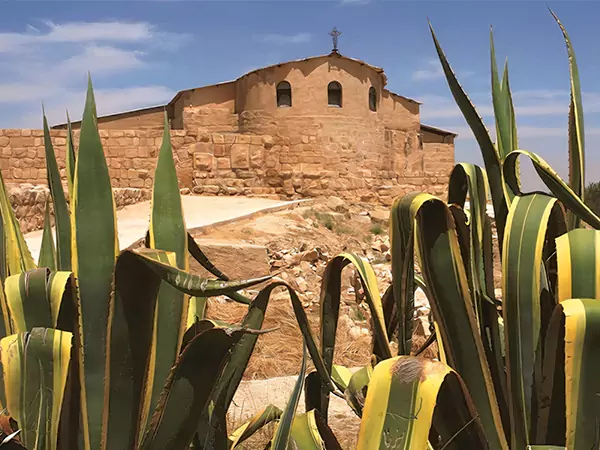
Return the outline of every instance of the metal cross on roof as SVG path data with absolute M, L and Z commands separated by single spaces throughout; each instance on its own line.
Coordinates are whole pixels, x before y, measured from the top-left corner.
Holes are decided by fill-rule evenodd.
M 342 33 L 336 29 L 338 28 L 334 26 L 332 30 L 329 34 L 332 38 L 333 42 L 333 47 L 332 52 L 337 53 L 338 53 L 338 39 L 339 37 Z

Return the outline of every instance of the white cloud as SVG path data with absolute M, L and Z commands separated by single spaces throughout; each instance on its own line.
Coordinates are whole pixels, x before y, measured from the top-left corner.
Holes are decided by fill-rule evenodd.
M 412 77 L 413 81 L 427 81 L 436 80 L 444 77 L 443 70 L 438 60 L 431 60 L 427 61 L 426 67 L 413 72 Z
M 80 117 L 84 102 L 87 73 L 91 73 L 95 83 L 98 114 L 102 115 L 167 103 L 174 94 L 170 88 L 158 85 L 143 86 L 131 81 L 138 71 L 150 68 L 149 58 L 155 61 L 162 51 L 181 44 L 186 35 L 165 32 L 146 22 L 114 22 L 74 22 L 58 23 L 46 22 L 40 27 L 31 25 L 22 33 L 0 33 L 0 104 L 4 105 L 0 112 L 0 127 L 39 127 L 41 122 L 41 105 L 43 101 L 50 124 L 64 122 L 66 108 L 70 111 L 72 119 L 76 120 Z M 107 78 L 118 74 L 122 77 L 117 83 Z
M 50 22 L 45 22 L 43 31 L 36 27 L 29 25 L 24 33 L 0 33 L 0 52 L 18 52 L 29 46 L 35 45 L 65 43 L 114 42 L 134 42 L 147 41 L 162 35 L 153 25 L 145 22 L 129 22 L 113 21 L 109 22 L 72 22 L 61 24 L 57 24 Z
M 521 117 L 554 116 L 567 116 L 569 109 L 569 92 L 556 90 L 527 90 L 523 91 L 514 91 L 513 98 L 517 119 Z M 462 118 L 462 114 L 452 97 L 446 97 L 434 95 L 425 95 L 418 100 L 422 102 L 421 115 L 426 121 L 434 119 Z M 475 93 L 469 96 L 476 108 L 478 113 L 484 118 L 492 118 L 494 114 L 490 93 Z M 600 93 L 592 92 L 584 92 L 582 98 L 584 113 L 600 113 Z
M 298 33 L 289 35 L 276 33 L 263 35 L 260 39 L 262 42 L 275 44 L 279 45 L 298 44 L 310 42 L 312 39 L 312 34 L 305 32 L 300 32 Z
M 91 44 L 85 48 L 83 52 L 72 56 L 60 63 L 55 69 L 66 74 L 73 73 L 89 72 L 93 74 L 108 73 L 113 73 L 118 71 L 127 70 L 144 67 L 147 64 L 141 59 L 146 53 L 139 51 L 130 51 L 108 46 L 99 46 L 95 44 Z

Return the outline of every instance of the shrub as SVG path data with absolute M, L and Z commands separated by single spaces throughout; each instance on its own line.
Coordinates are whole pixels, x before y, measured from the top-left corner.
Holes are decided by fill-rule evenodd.
M 600 215 L 600 182 L 592 182 L 587 185 L 585 191 L 585 203 L 596 215 Z

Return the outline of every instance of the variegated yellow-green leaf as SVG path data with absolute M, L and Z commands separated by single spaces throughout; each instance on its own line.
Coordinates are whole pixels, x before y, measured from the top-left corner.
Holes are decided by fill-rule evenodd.
M 430 24 L 430 29 L 439 58 L 451 92 L 458 106 L 461 110 L 479 145 L 489 179 L 490 187 L 498 233 L 499 242 L 502 243 L 504 234 L 504 226 L 508 212 L 508 207 L 503 184 L 502 167 L 500 158 L 487 129 L 481 118 L 465 92 L 460 85 L 440 45 Z
M 596 395 L 590 395 L 600 390 L 600 381 L 597 375 L 600 365 L 596 354 L 600 341 L 600 303 L 595 299 L 568 299 L 560 303 L 555 309 L 548 329 L 546 349 L 543 368 L 542 404 L 538 439 L 556 445 L 563 445 L 568 449 L 593 448 L 598 445 L 598 423 L 600 419 L 600 411 Z
M 468 391 L 457 373 L 444 364 L 422 358 L 407 356 L 400 356 L 380 362 L 375 368 L 370 382 L 359 433 L 357 450 L 390 449 L 388 448 L 426 450 L 432 426 L 440 440 L 436 448 L 458 449 L 477 448 L 487 448 L 487 442 L 476 411 L 469 397 Z
M 172 252 L 173 261 L 163 261 L 182 270 L 188 271 L 188 239 L 179 188 L 177 174 L 173 157 L 168 119 L 165 112 L 162 144 L 159 153 L 154 179 L 149 231 L 149 240 L 150 248 Z M 189 303 L 189 296 L 163 281 L 159 289 L 154 318 L 153 343 L 145 386 L 146 398 L 142 415 L 142 423 L 146 423 L 148 415 L 156 406 L 165 381 L 179 353 L 182 337 L 188 324 L 188 304 L 193 305 L 190 316 L 196 317 L 196 302 Z
M 57 266 L 60 271 L 67 271 L 71 270 L 71 233 L 69 212 L 61 181 L 60 173 L 58 167 L 51 139 L 47 120 L 44 113 L 43 124 L 44 122 L 44 136 L 45 152 L 47 176 L 48 184 L 52 198 L 55 221 L 57 251 L 56 256 Z
M 558 302 L 573 298 L 591 298 L 600 299 L 600 232 L 595 230 L 575 229 L 561 236 L 556 239 L 556 247 L 558 270 L 558 289 L 557 298 Z
M 414 213 L 422 203 L 433 197 L 428 194 L 412 193 L 395 201 L 390 212 L 390 241 L 392 265 L 392 275 L 393 293 L 396 305 L 398 332 L 398 354 L 410 354 L 412 343 L 414 303 L 414 231 Z
M 292 430 L 292 426 L 296 413 L 297 408 L 302 391 L 306 369 L 307 357 L 306 345 L 303 343 L 303 353 L 302 362 L 298 377 L 294 387 L 290 395 L 289 400 L 284 410 L 271 443 L 271 449 L 276 450 L 287 450 Z
M 233 449 L 239 444 L 249 438 L 260 429 L 271 422 L 277 420 L 281 417 L 282 411 L 274 405 L 269 405 L 261 411 L 257 413 L 248 421 L 234 431 L 229 437 L 231 443 L 230 448 Z
M 72 274 L 68 272 L 52 272 L 46 268 L 41 268 L 8 277 L 5 282 L 5 295 L 12 323 L 14 333 L 23 333 L 35 327 L 50 328 L 57 328 L 73 332 L 75 328 L 75 307 L 73 303 Z
M 341 450 L 342 448 L 336 438 L 332 431 L 317 410 L 313 409 L 305 413 L 299 414 L 295 416 L 292 426 L 290 439 L 295 444 L 295 448 L 306 450 Z
M 122 252 L 119 256 L 119 261 L 128 264 L 141 265 L 147 267 L 158 279 L 162 279 L 177 289 L 190 295 L 203 297 L 212 296 L 225 295 L 235 290 L 241 290 L 262 283 L 271 279 L 271 275 L 247 280 L 237 281 L 226 281 L 207 279 L 179 269 L 172 265 L 161 262 L 163 258 L 168 252 L 158 250 L 146 249 L 139 249 L 133 250 L 129 249 Z
M 559 200 L 572 212 L 595 229 L 600 229 L 600 219 L 564 181 L 560 177 L 552 168 L 549 164 L 538 155 L 534 153 L 523 150 L 515 150 L 508 155 L 503 165 L 503 169 L 506 182 L 515 194 L 522 194 L 518 181 L 516 173 L 516 166 L 518 158 L 523 155 L 529 158 L 542 181 L 552 193 Z
M 366 395 L 369 383 L 372 376 L 374 364 L 373 360 L 371 363 L 361 368 L 355 372 L 350 379 L 344 393 L 344 397 L 349 405 L 358 416 L 361 417 L 363 412 L 363 408 L 365 403 Z
M 5 183 L 0 172 L 0 215 L 2 219 L 2 226 L 4 233 L 3 239 L 5 244 L 4 254 L 6 267 L 2 269 L 4 276 L 14 275 L 35 268 L 35 263 L 26 244 L 20 227 L 10 203 Z
M 508 62 L 505 63 L 503 76 L 501 82 L 499 77 L 494 46 L 492 30 L 490 30 L 490 49 L 491 63 L 492 85 L 492 98 L 496 125 L 497 145 L 497 151 L 501 162 L 509 153 L 517 148 L 516 135 L 516 124 L 508 78 Z M 509 206 L 514 195 L 509 189 L 505 189 L 505 196 Z
M 73 188 L 75 171 L 76 159 L 72 129 L 70 119 L 67 111 L 67 128 L 66 151 L 66 173 L 67 177 L 68 189 L 69 198 L 73 199 Z
M 56 254 L 52 232 L 52 227 L 50 219 L 49 203 L 47 199 L 46 204 L 43 234 L 38 262 L 38 267 L 47 268 L 51 270 L 56 270 Z
M 246 282 L 209 280 L 182 271 L 175 267 L 175 253 L 158 250 L 144 249 L 138 251 L 126 250 L 118 258 L 115 271 L 116 298 L 113 311 L 111 339 L 111 392 L 123 405 L 140 405 L 133 415 L 128 409 L 118 408 L 108 420 L 113 431 L 107 435 L 108 448 L 127 447 L 134 447 L 146 422 L 142 415 L 142 407 L 147 408 L 146 382 L 152 362 L 150 356 L 154 350 L 157 294 L 162 281 L 166 279 L 173 287 L 201 297 L 227 294 L 235 290 L 265 281 L 265 278 Z M 193 332 L 188 339 L 186 334 L 185 343 L 190 342 L 197 333 Z M 171 261 L 172 265 L 164 264 L 160 261 Z
M 461 255 L 453 217 L 448 207 L 441 200 L 431 199 L 421 205 L 416 214 L 418 252 L 434 318 L 437 325 L 436 334 L 443 347 L 442 352 L 450 367 L 459 372 L 467 385 L 479 414 L 487 438 L 492 448 L 507 449 L 501 414 L 477 321 Z
M 102 430 L 108 417 L 103 411 L 110 402 L 110 368 L 108 364 L 108 333 L 111 316 L 113 270 L 118 250 L 118 237 L 116 229 L 116 215 L 109 174 L 97 126 L 95 102 L 90 78 L 81 128 L 79 152 L 76 163 L 72 203 L 72 268 L 77 280 L 80 336 L 78 347 L 81 353 L 79 360 L 80 369 L 83 448 L 87 450 L 103 449 L 106 441 Z
M 566 44 L 569 62 L 570 76 L 570 91 L 571 97 L 569 113 L 569 183 L 574 193 L 583 200 L 585 191 L 585 152 L 584 145 L 585 141 L 582 99 L 578 68 L 574 49 L 568 34 L 565 28 L 554 13 L 550 11 L 562 31 L 564 39 Z M 569 220 L 570 228 L 578 227 L 581 219 L 575 214 L 571 212 Z
M 491 222 L 486 212 L 487 192 L 487 178 L 484 171 L 476 165 L 462 163 L 455 166 L 450 177 L 448 196 L 448 201 L 456 223 L 459 215 L 454 205 L 464 208 L 467 195 L 469 199 L 469 210 L 466 236 L 464 240 L 459 239 L 464 262 L 473 297 L 476 316 L 480 326 L 482 339 L 500 407 L 501 412 L 507 412 L 506 399 L 506 384 L 501 350 L 502 346 L 498 324 L 498 313 L 494 297 L 493 260 L 493 254 Z
M 57 449 L 59 422 L 70 361 L 72 340 L 72 334 L 69 332 L 45 328 L 34 328 L 29 332 L 11 335 L 0 340 L 0 355 L 2 363 L 4 384 L 8 412 L 18 423 L 22 430 L 20 434 L 21 440 L 28 450 L 53 450 Z
M 181 353 L 176 364 L 172 369 L 157 407 L 153 414 L 149 428 L 141 443 L 140 450 L 186 449 L 191 441 L 197 428 L 198 419 L 202 411 L 207 408 L 209 399 L 223 367 L 229 356 L 231 349 L 244 333 L 240 330 L 232 330 L 217 328 L 212 328 L 196 336 Z
M 542 259 L 548 224 L 552 221 L 559 224 L 555 229 L 560 234 L 567 230 L 563 214 L 555 198 L 542 194 L 532 194 L 515 197 L 508 215 L 503 251 L 503 309 L 507 355 L 507 367 L 510 390 L 509 395 L 509 403 L 511 414 L 511 444 L 513 448 L 524 447 L 530 443 L 532 412 L 531 402 L 533 389 L 535 362 L 541 339 L 545 333 L 542 324 L 542 315 L 541 298 L 544 287 L 542 283 L 546 274 Z
M 332 259 L 327 265 L 323 277 L 321 292 L 321 353 L 328 375 L 332 372 L 335 341 L 340 306 L 341 292 L 341 278 L 342 270 L 351 263 L 357 271 L 359 275 L 371 313 L 373 322 L 373 332 L 379 345 L 375 350 L 385 358 L 391 357 L 391 352 L 383 314 L 383 308 L 375 274 L 370 264 L 359 257 L 348 253 L 343 253 Z M 324 392 L 322 397 L 323 403 L 320 409 L 321 414 L 326 418 L 329 400 L 329 392 Z

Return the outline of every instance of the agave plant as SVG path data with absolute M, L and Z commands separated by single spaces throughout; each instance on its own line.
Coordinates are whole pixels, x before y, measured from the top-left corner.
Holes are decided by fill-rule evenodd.
M 578 449 L 598 447 L 600 411 L 596 393 L 600 390 L 596 353 L 600 344 L 600 262 L 600 218 L 584 204 L 584 132 L 580 85 L 575 55 L 568 35 L 558 18 L 554 16 L 563 34 L 569 58 L 571 89 L 569 116 L 569 183 L 565 182 L 539 155 L 518 148 L 516 120 L 506 65 L 501 78 L 498 72 L 492 38 L 490 34 L 492 91 L 497 139 L 495 143 L 455 76 L 431 26 L 431 35 L 451 92 L 475 136 L 482 152 L 485 170 L 473 164 L 457 164 L 450 175 L 447 202 L 425 193 L 413 193 L 396 200 L 390 213 L 393 282 L 381 301 L 376 283 L 369 281 L 369 265 L 355 258 L 373 314 L 375 362 L 353 374 L 332 365 L 339 300 L 339 260 L 331 261 L 324 275 L 321 302 L 321 352 L 328 376 L 334 381 L 335 390 L 323 379 L 306 378 L 307 414 L 299 415 L 289 425 L 283 415 L 271 448 L 283 449 L 292 441 L 298 449 L 339 448 L 326 423 L 329 394 L 342 392 L 352 409 L 361 417 L 358 450 L 392 448 L 415 449 Z M 424 290 L 432 307 L 435 332 L 425 345 L 438 340 L 439 361 L 428 360 L 410 354 L 414 291 L 417 286 Z M 494 288 L 492 222 L 485 212 L 489 195 L 492 201 L 502 268 L 502 298 L 496 298 Z M 523 191 L 520 184 L 519 157 L 528 158 L 550 193 Z M 398 340 L 398 356 L 391 357 L 390 337 Z M 288 406 L 294 408 L 298 398 L 293 395 Z M 421 275 L 415 275 L 415 262 Z
M 0 255 L 1 358 L 4 375 L 0 398 L 9 415 L 0 415 L 3 443 L 30 449 L 233 449 L 267 423 L 277 422 L 270 449 L 341 449 L 327 422 L 330 395 L 341 396 L 361 419 L 358 448 L 452 449 L 597 448 L 600 414 L 595 351 L 600 343 L 598 255 L 600 219 L 584 204 L 584 136 L 580 86 L 574 52 L 568 34 L 556 18 L 567 44 L 571 75 L 571 99 L 569 119 L 569 183 L 564 182 L 541 157 L 518 148 L 516 123 L 507 70 L 499 77 L 491 39 L 492 91 L 497 139 L 495 143 L 456 78 L 433 31 L 433 40 L 451 91 L 481 147 L 486 170 L 471 164 L 458 164 L 449 177 L 448 202 L 420 192 L 397 199 L 390 212 L 393 283 L 381 297 L 372 266 L 355 254 L 342 254 L 329 261 L 322 279 L 320 336 L 316 339 L 298 295 L 285 282 L 273 281 L 252 300 L 235 291 L 269 278 L 234 282 L 210 263 L 185 228 L 167 123 L 156 169 L 150 224 L 144 249 L 119 251 L 112 191 L 96 123 L 93 94 L 90 83 L 77 153 L 69 129 L 67 145 L 68 208 L 47 126 L 44 122 L 48 177 L 56 223 L 54 247 L 48 207 L 38 269 L 31 258 L 0 177 L 1 250 Z M 235 431 L 227 430 L 225 417 L 260 333 L 271 294 L 276 289 L 287 289 L 305 344 L 300 375 L 284 410 L 269 405 Z M 341 293 L 341 273 L 348 264 L 357 268 L 370 309 L 374 334 L 371 363 L 355 372 L 333 363 Z M 432 307 L 435 332 L 420 350 L 411 355 L 414 288 L 424 289 Z M 225 324 L 203 318 L 206 297 L 223 294 L 249 307 L 241 324 Z M 521 191 L 518 157 L 528 157 L 551 194 Z M 502 298 L 494 298 L 492 221 L 485 212 L 490 193 L 502 262 Z M 188 273 L 188 253 L 214 275 L 215 279 L 203 279 Z M 440 360 L 426 360 L 417 354 L 437 339 Z M 307 413 L 295 414 L 303 388 Z M 316 369 L 304 378 L 309 356 Z
M 219 374 L 228 368 L 227 388 L 240 381 L 244 365 L 233 367 L 248 345 L 257 336 L 252 323 L 256 307 L 250 306 L 246 324 L 230 326 L 202 320 L 205 297 L 228 294 L 238 301 L 251 302 L 235 291 L 266 281 L 269 277 L 243 281 L 230 281 L 209 262 L 186 231 L 166 117 L 164 137 L 156 168 L 147 249 L 119 251 L 114 201 L 106 162 L 97 128 L 94 97 L 90 80 L 77 154 L 69 126 L 67 145 L 67 184 L 71 207 L 69 211 L 45 117 L 44 130 L 48 179 L 55 219 L 55 240 L 50 225 L 49 204 L 46 208 L 46 219 L 38 266 L 34 263 L 9 203 L 5 186 L 0 176 L 0 209 L 2 221 L 0 264 L 0 304 L 2 313 L 0 351 L 4 375 L 0 398 L 6 409 L 5 446 L 14 443 L 29 449 L 70 449 L 135 448 L 144 449 L 185 448 L 207 430 L 197 426 L 213 395 L 226 391 Z M 189 252 L 208 269 L 217 273 L 221 280 L 206 280 L 187 272 Z

